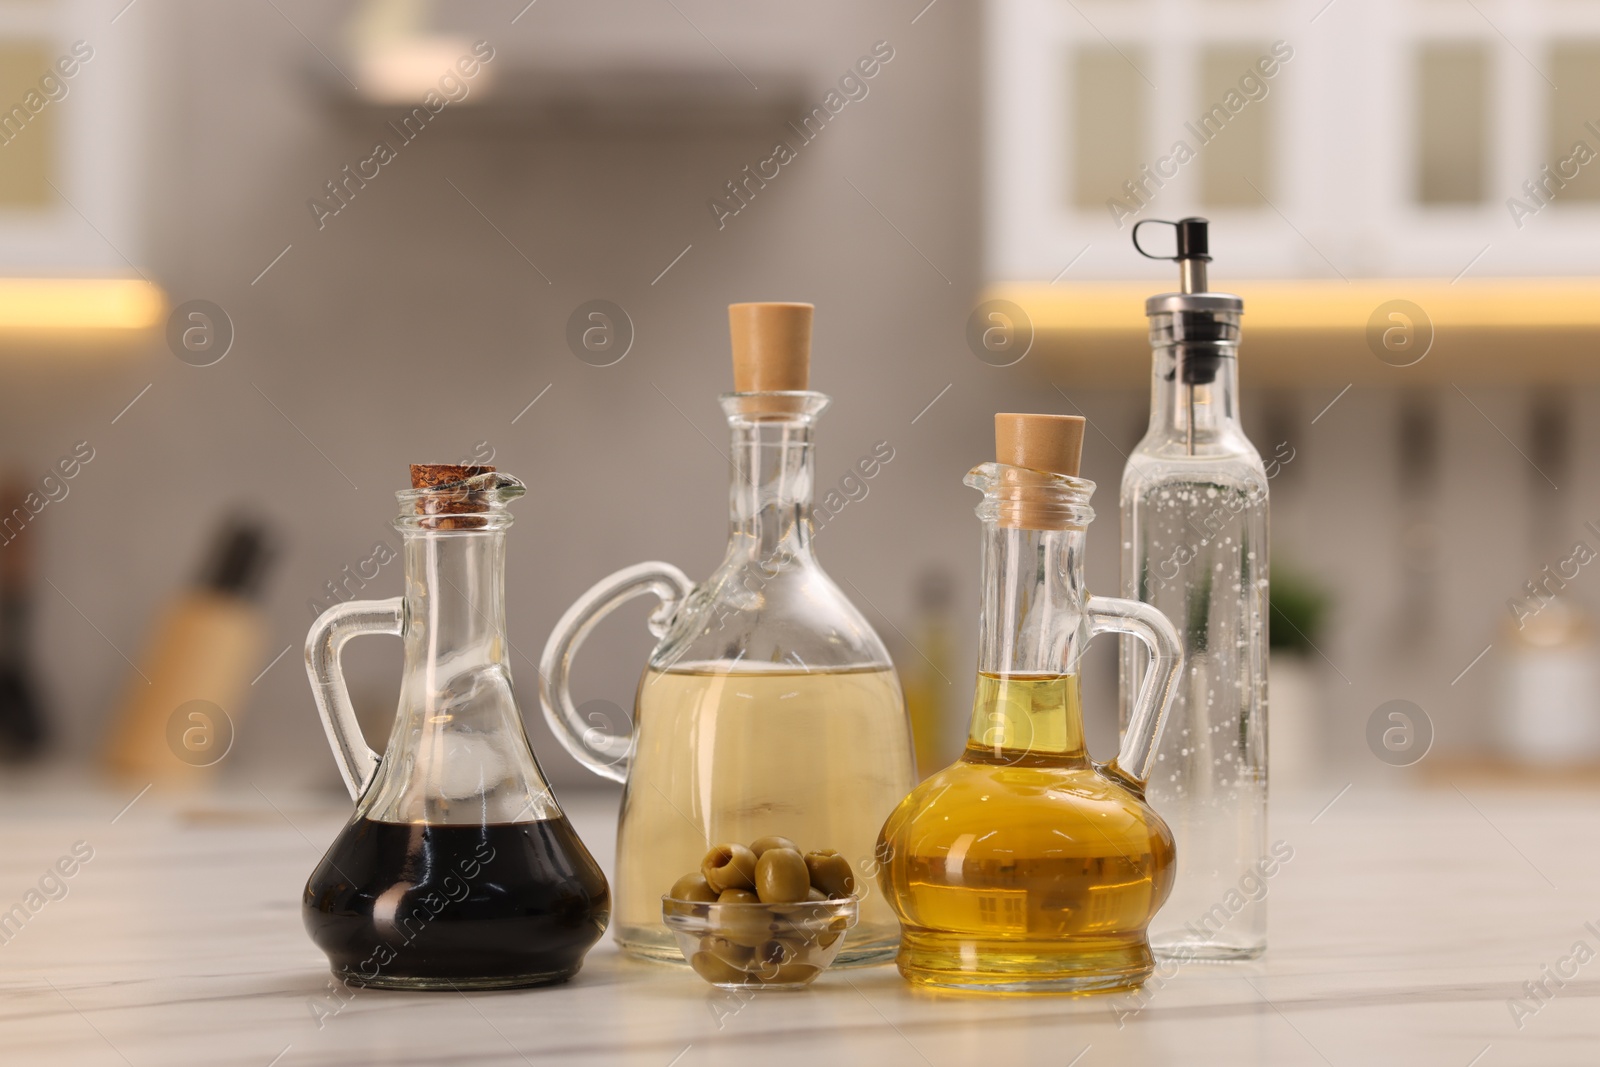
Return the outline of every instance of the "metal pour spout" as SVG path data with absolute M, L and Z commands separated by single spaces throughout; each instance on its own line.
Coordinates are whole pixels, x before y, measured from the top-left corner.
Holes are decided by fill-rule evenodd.
M 1201 217 L 1189 217 L 1174 222 L 1152 219 L 1142 221 L 1135 225 L 1132 236 L 1135 249 L 1147 258 L 1175 260 L 1179 267 L 1181 294 L 1194 295 L 1208 292 L 1207 265 L 1211 259 L 1209 252 L 1208 220 Z M 1174 226 L 1176 241 L 1176 254 L 1172 256 L 1153 255 L 1140 245 L 1138 233 L 1141 226 L 1153 223 Z M 1189 374 L 1184 374 L 1188 415 L 1186 430 L 1186 448 L 1189 455 L 1194 455 L 1195 378 Z

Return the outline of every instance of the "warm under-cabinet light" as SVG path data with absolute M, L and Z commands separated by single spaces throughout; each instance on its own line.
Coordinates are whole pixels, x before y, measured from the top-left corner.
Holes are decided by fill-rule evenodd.
M 140 279 L 112 278 L 0 278 L 0 334 L 71 335 L 105 336 L 153 330 L 159 326 L 167 304 L 161 288 Z
M 1388 301 L 1404 298 L 1424 308 L 1435 322 L 1467 327 L 1568 328 L 1600 328 L 1600 279 L 1551 277 L 1504 279 L 1415 279 L 1213 280 L 1216 289 L 1243 295 L 1252 327 L 1306 332 L 1364 326 L 1373 310 Z M 1149 282 L 1081 282 L 1056 284 L 1002 284 L 991 287 L 987 297 L 1014 300 L 1028 311 L 1037 330 L 1144 333 L 1143 305 L 1150 288 Z
M 1600 381 L 1600 364 L 1591 355 L 1600 340 L 1600 278 L 1579 277 L 1354 279 L 1236 279 L 1212 275 L 1214 289 L 1243 296 L 1246 337 L 1240 353 L 1242 379 L 1253 386 L 1436 385 L 1454 381 L 1563 384 Z M 1049 372 L 1084 385 L 1138 387 L 1148 381 L 1147 322 L 1143 309 L 1150 283 L 1119 281 L 991 284 L 983 298 L 1010 301 L 1021 308 L 1034 335 L 1031 359 Z M 1414 332 L 1421 347 L 1415 364 L 1398 356 L 1386 359 L 1373 347 L 1391 326 Z

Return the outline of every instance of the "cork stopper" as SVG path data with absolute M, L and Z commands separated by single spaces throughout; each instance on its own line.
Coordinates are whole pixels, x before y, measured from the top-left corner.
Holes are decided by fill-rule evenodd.
M 809 387 L 809 366 L 814 305 L 807 303 L 757 302 L 729 304 L 729 318 L 732 346 L 735 392 L 806 391 Z
M 494 472 L 494 466 L 450 464 L 413 464 L 409 466 L 412 489 L 447 489 L 476 476 Z M 417 514 L 440 516 L 477 514 L 488 511 L 488 504 L 474 498 L 474 494 L 464 487 L 456 491 L 431 494 L 416 501 Z M 457 529 L 474 528 L 482 524 L 482 520 L 441 518 L 432 527 L 438 529 Z
M 1085 419 L 1078 416 L 1039 414 L 997 413 L 995 417 L 996 459 L 1001 464 L 1073 477 L 1079 475 Z
M 1075 510 L 1065 498 L 1057 476 L 1078 478 L 1085 422 L 1082 417 L 1044 414 L 999 413 L 995 414 L 996 460 L 1008 467 L 994 491 L 1000 503 L 998 522 L 1002 527 L 1039 530 L 1066 530 L 1083 528 L 1073 518 Z

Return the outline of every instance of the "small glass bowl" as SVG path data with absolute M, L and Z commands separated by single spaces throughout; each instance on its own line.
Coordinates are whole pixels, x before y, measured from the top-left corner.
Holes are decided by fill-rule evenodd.
M 685 959 L 703 979 L 720 988 L 800 989 L 814 980 L 838 956 L 847 932 L 858 921 L 858 899 L 850 898 L 782 904 L 697 902 L 662 897 L 663 920 L 675 936 Z

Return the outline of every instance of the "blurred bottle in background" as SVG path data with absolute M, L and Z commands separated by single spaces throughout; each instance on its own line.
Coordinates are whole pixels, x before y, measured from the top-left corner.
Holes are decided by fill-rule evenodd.
M 1571 482 L 1570 409 L 1564 396 L 1552 392 L 1535 397 L 1530 413 L 1531 433 L 1527 487 L 1529 579 L 1510 604 L 1497 644 L 1507 649 L 1499 680 L 1499 726 L 1506 753 L 1513 762 L 1534 766 L 1571 766 L 1600 763 L 1600 655 L 1592 616 L 1563 592 L 1575 582 L 1600 579 L 1586 575 L 1600 550 L 1600 527 L 1592 522 L 1579 529 L 1566 510 L 1559 486 Z
M 110 771 L 129 782 L 183 787 L 207 784 L 230 749 L 252 678 L 262 669 L 267 625 L 257 600 L 274 553 L 266 527 L 258 521 L 236 517 L 223 524 L 197 585 L 183 592 L 159 620 L 108 731 L 103 760 Z
M 1600 666 L 1593 625 L 1588 614 L 1560 600 L 1554 600 L 1521 627 L 1510 621 L 1504 629 L 1508 654 L 1500 679 L 1502 730 L 1508 754 L 1514 762 L 1535 766 L 1570 766 L 1600 762 Z
M 30 645 L 33 622 L 34 549 L 39 535 L 29 526 L 12 536 L 8 534 L 0 548 L 0 757 L 9 762 L 22 762 L 38 755 L 48 738 L 45 714 L 36 684 Z M 17 511 L 29 512 L 24 502 L 32 487 L 9 477 L 0 491 L 0 516 L 11 516 Z
M 1431 393 L 1414 392 L 1401 399 L 1397 430 L 1397 504 L 1393 513 L 1399 522 L 1395 534 L 1400 555 L 1400 578 L 1394 624 L 1381 638 L 1384 649 L 1396 664 L 1413 664 L 1432 652 L 1439 627 L 1439 601 L 1443 547 L 1440 492 L 1443 479 L 1442 446 L 1437 397 Z
M 959 755 L 965 738 L 965 710 L 955 697 L 952 607 L 954 579 L 947 568 L 935 565 L 923 570 L 916 581 L 915 616 L 909 629 L 909 641 L 915 646 L 902 656 L 899 669 L 913 733 L 917 771 L 920 780 L 952 763 Z

